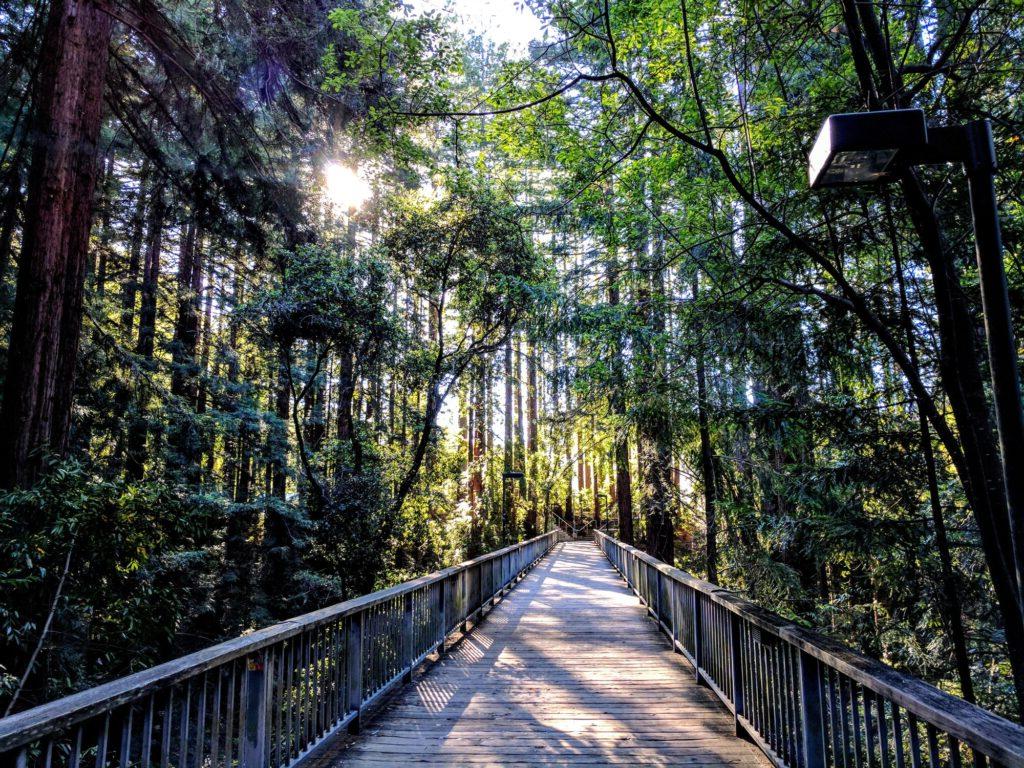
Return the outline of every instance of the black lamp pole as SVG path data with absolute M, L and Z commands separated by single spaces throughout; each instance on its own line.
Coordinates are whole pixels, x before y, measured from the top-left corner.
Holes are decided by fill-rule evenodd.
M 904 109 L 831 115 L 822 126 L 809 158 L 809 175 L 811 188 L 885 182 L 898 178 L 899 170 L 921 164 L 962 163 L 967 176 L 993 394 L 1013 563 L 1021 608 L 1024 612 L 1024 418 L 1015 341 L 1004 264 L 994 180 L 997 164 L 989 120 L 972 121 L 964 125 L 928 128 L 923 110 Z
M 994 181 L 996 162 L 990 124 L 985 120 L 970 123 L 964 127 L 966 150 L 965 166 L 968 184 L 994 402 L 1009 520 L 1012 537 L 1019 597 L 1024 611 L 1024 409 L 1022 405 L 1017 356 L 1002 250 L 1000 227 Z

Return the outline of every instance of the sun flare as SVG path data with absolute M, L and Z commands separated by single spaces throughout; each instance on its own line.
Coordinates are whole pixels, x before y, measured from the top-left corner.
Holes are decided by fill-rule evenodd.
M 323 168 L 325 194 L 331 205 L 338 209 L 349 211 L 357 209 L 371 196 L 372 192 L 370 185 L 357 171 L 336 161 L 329 161 Z

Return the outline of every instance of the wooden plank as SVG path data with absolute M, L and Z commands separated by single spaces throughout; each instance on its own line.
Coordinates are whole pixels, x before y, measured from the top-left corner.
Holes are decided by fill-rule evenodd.
M 404 765 L 605 765 L 668 764 L 712 768 L 732 766 L 763 768 L 768 762 L 757 747 L 736 737 L 733 718 L 712 693 L 694 681 L 692 670 L 685 666 L 597 548 L 586 542 L 566 544 L 536 567 L 464 640 L 386 704 L 362 733 L 317 760 L 317 767 Z

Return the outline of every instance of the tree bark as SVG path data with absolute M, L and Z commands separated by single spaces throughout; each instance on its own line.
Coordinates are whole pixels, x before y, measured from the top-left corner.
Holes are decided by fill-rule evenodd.
M 139 316 L 139 326 L 135 352 L 145 366 L 150 369 L 154 354 L 158 288 L 165 208 L 162 185 L 154 190 L 150 206 L 145 259 Z M 149 384 L 141 377 L 138 381 L 136 411 L 130 418 L 126 440 L 125 473 L 129 479 L 140 480 L 144 474 L 148 428 L 145 415 L 149 396 Z
M 696 337 L 696 373 L 698 420 L 705 515 L 706 539 L 706 579 L 713 584 L 718 584 L 718 550 L 717 546 L 718 526 L 717 513 L 718 483 L 714 453 L 711 441 L 708 410 L 703 329 L 698 320 L 694 330 Z M 697 302 L 699 297 L 699 278 L 695 275 L 693 281 L 693 299 L 696 312 L 700 312 Z
M 112 21 L 98 0 L 52 0 L 41 50 L 46 52 L 37 83 L 32 134 L 37 137 L 30 166 L 24 231 L 0 423 L 0 487 L 31 486 L 42 469 L 43 451 L 63 456 L 68 444 L 77 353 L 80 339 L 83 296 L 97 167 L 97 144 L 102 118 L 103 94 Z

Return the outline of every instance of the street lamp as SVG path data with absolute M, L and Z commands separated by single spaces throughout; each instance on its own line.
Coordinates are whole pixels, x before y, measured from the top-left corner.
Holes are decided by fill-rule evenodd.
M 1018 590 L 1024 602 L 1024 423 L 1015 344 L 1004 265 L 994 179 L 997 164 L 989 120 L 973 121 L 962 125 L 928 128 L 922 109 L 902 109 L 831 115 L 825 120 L 809 156 L 809 179 L 811 188 L 887 182 L 898 178 L 901 171 L 916 165 L 954 163 L 963 164 L 967 177 L 995 409 Z

